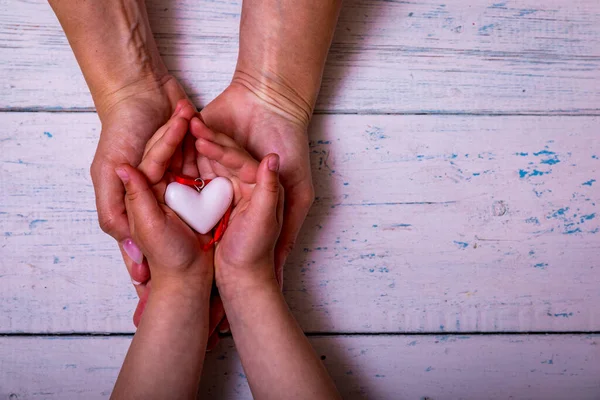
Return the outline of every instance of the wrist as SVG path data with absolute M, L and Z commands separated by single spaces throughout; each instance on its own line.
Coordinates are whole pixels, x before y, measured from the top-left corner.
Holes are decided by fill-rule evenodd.
M 152 284 L 152 293 L 157 293 L 160 298 L 170 298 L 185 303 L 203 302 L 208 301 L 211 293 L 213 281 L 213 271 L 212 262 L 209 266 L 199 261 L 188 267 L 185 272 L 180 271 L 175 272 L 164 269 L 153 273 Z
M 224 301 L 236 301 L 251 298 L 256 294 L 274 291 L 280 292 L 281 290 L 274 273 L 274 267 L 271 263 L 270 265 L 250 271 L 244 271 L 240 268 L 236 269 L 230 273 L 223 273 L 223 268 L 218 268 L 216 274 L 216 283 L 221 297 Z
M 186 310 L 196 310 L 202 307 L 208 303 L 210 297 L 212 284 L 211 281 L 201 282 L 191 282 L 187 279 L 156 279 L 152 279 L 151 299 L 156 303 L 168 305 L 171 309 Z
M 164 122 L 168 120 L 174 111 L 177 101 L 187 97 L 176 78 L 168 74 L 161 77 L 144 77 L 117 90 L 111 93 L 101 95 L 94 97 L 94 100 L 99 118 L 103 124 L 115 122 L 118 126 L 131 115 L 143 113 Z
M 252 67 L 244 67 L 247 63 L 240 59 L 230 85 L 235 86 L 240 86 L 244 88 L 254 95 L 262 104 L 267 106 L 272 111 L 300 126 L 305 130 L 308 126 L 312 115 L 316 98 L 316 94 L 312 95 L 308 93 L 303 94 L 303 90 L 298 87 L 294 87 L 282 76 L 267 69 L 263 70 Z
M 89 87 L 97 109 L 101 112 L 106 108 L 126 98 L 141 88 L 149 91 L 163 85 L 168 72 L 161 58 L 150 28 L 146 7 L 144 0 L 111 0 L 84 2 L 64 2 L 51 0 L 50 2 L 64 30 Z

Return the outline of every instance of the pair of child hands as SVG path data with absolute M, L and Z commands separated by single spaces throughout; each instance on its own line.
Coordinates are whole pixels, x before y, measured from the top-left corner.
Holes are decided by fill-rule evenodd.
M 189 286 L 200 288 L 212 285 L 213 276 L 220 290 L 275 280 L 274 269 L 274 247 L 281 229 L 283 206 L 283 191 L 278 179 L 279 159 L 276 154 L 270 154 L 259 163 L 232 139 L 226 135 L 211 131 L 195 113 L 191 104 L 184 102 L 168 122 L 158 130 L 148 143 L 141 162 L 137 169 L 127 165 L 119 166 L 116 171 L 126 189 L 125 201 L 132 237 L 147 259 L 152 278 L 152 291 L 161 290 L 163 286 Z M 209 236 L 196 233 L 165 204 L 166 187 L 176 174 L 197 175 L 198 168 L 204 172 L 202 178 L 207 179 L 223 176 L 231 180 L 234 188 L 234 207 L 227 230 L 213 252 L 201 249 L 210 240 Z M 190 137 L 185 137 L 189 131 L 195 138 L 195 149 L 190 147 Z
M 254 397 L 258 399 L 338 399 L 339 395 L 330 377 L 285 303 L 274 270 L 275 245 L 281 230 L 283 215 L 283 190 L 278 179 L 279 159 L 275 154 L 268 155 L 259 163 L 229 137 L 212 131 L 206 127 L 190 103 L 184 103 L 150 140 L 138 168 L 123 164 L 115 170 L 126 188 L 125 202 L 132 238 L 146 257 L 152 278 L 152 292 L 114 388 L 111 399 L 133 399 L 195 398 L 209 337 L 209 305 L 213 280 L 217 283 L 224 308 L 228 316 L 233 338 Z M 221 176 L 231 180 L 234 190 L 233 209 L 228 226 L 216 246 L 207 251 L 203 248 L 212 238 L 194 231 L 165 204 L 166 187 L 173 179 L 174 174 L 197 176 L 199 170 L 205 180 Z

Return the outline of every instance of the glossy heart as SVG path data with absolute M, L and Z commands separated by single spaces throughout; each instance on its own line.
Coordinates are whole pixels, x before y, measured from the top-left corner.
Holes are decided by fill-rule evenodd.
M 229 179 L 222 177 L 217 177 L 210 182 L 199 192 L 193 188 L 176 182 L 170 183 L 167 187 L 165 195 L 165 202 L 177 215 L 191 227 L 198 232 L 202 234 L 208 233 L 219 221 L 223 216 L 229 207 L 233 199 L 233 186 Z

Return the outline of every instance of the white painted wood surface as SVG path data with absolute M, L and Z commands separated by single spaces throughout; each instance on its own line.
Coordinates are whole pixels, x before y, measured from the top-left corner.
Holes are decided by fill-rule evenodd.
M 600 67 L 600 2 L 593 0 L 507 0 L 436 2 L 421 0 L 412 2 L 365 0 L 346 0 L 327 65 L 317 110 L 331 112 L 388 113 L 474 113 L 545 114 L 549 113 L 598 114 L 600 101 L 600 85 L 597 72 Z M 92 101 L 65 37 L 45 0 L 0 0 L 0 74 L 3 78 L 0 87 L 0 109 L 55 109 L 92 108 Z M 204 105 L 218 94 L 228 83 L 235 65 L 241 0 L 150 0 L 148 4 L 155 34 L 168 67 L 184 84 L 187 91 L 198 105 Z
M 600 392 L 600 337 L 582 335 L 514 336 L 410 336 L 312 337 L 311 341 L 319 355 L 325 356 L 324 362 L 345 399 L 538 399 L 542 400 L 597 399 Z M 37 399 L 101 399 L 108 398 L 131 339 L 122 337 L 92 338 L 0 338 L 0 398 L 10 400 Z M 200 394 L 202 399 L 252 399 L 245 376 L 231 339 L 224 339 L 214 352 L 208 354 Z
M 317 198 L 285 272 L 285 296 L 304 329 L 313 332 L 414 332 L 591 331 L 600 329 L 599 291 L 600 205 L 600 150 L 597 146 L 600 118 L 588 117 L 336 116 L 316 116 L 311 129 L 311 152 Z M 92 185 L 88 171 L 100 129 L 96 114 L 89 113 L 3 113 L 0 134 L 2 153 L 0 188 L 2 246 L 0 300 L 6 310 L 0 314 L 1 332 L 132 332 L 131 315 L 137 301 L 114 242 L 98 228 Z
M 305 331 L 331 334 L 311 339 L 346 398 L 393 399 L 597 399 L 600 395 L 600 354 L 597 335 L 409 335 L 413 332 L 600 332 L 599 287 L 600 213 L 600 82 L 600 3 L 594 0 L 507 0 L 454 2 L 345 0 L 325 74 L 316 113 L 311 129 L 311 153 L 317 197 L 285 272 L 286 298 Z M 0 399 L 108 398 L 130 340 L 126 337 L 26 337 L 19 334 L 133 332 L 131 317 L 137 300 L 113 241 L 99 230 L 89 169 L 100 129 L 96 114 L 63 112 L 93 110 L 91 98 L 61 28 L 45 0 L 0 0 L 0 110 L 45 112 L 0 112 L 0 332 L 16 336 L 0 337 Z M 235 64 L 241 0 L 148 0 L 149 12 L 160 49 L 169 67 L 199 106 L 205 105 L 227 85 Z M 218 399 L 245 399 L 251 396 L 230 338 L 208 357 L 201 394 Z M 493 117 L 474 114 L 504 114 Z

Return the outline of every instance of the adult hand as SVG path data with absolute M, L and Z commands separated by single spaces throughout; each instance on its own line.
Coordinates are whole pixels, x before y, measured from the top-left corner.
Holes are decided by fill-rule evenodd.
M 140 162 L 148 140 L 161 126 L 165 124 L 176 109 L 178 100 L 186 98 L 185 93 L 174 78 L 167 76 L 163 82 L 151 84 L 141 83 L 138 91 L 131 87 L 127 87 L 127 95 L 117 92 L 112 95 L 110 100 L 105 102 L 106 106 L 97 110 L 102 123 L 102 129 L 98 146 L 91 168 L 91 175 L 95 191 L 99 222 L 102 230 L 117 240 L 130 275 L 135 276 L 138 284 L 149 280 L 149 269 L 143 265 L 143 254 L 131 239 L 124 201 L 124 188 L 114 169 L 122 163 L 137 166 Z M 145 287 L 136 284 L 139 296 Z
M 280 284 L 283 285 L 283 265 L 293 247 L 299 231 L 314 200 L 314 191 L 311 175 L 307 132 L 308 116 L 304 119 L 285 109 L 276 107 L 273 103 L 267 101 L 238 80 L 234 79 L 230 86 L 202 110 L 201 114 L 206 125 L 214 131 L 224 133 L 231 137 L 257 160 L 261 160 L 270 153 L 277 153 L 280 158 L 280 179 L 285 191 L 285 202 L 282 232 L 277 243 L 275 254 L 275 266 L 276 276 Z M 200 162 L 199 169 L 202 174 L 203 167 Z

